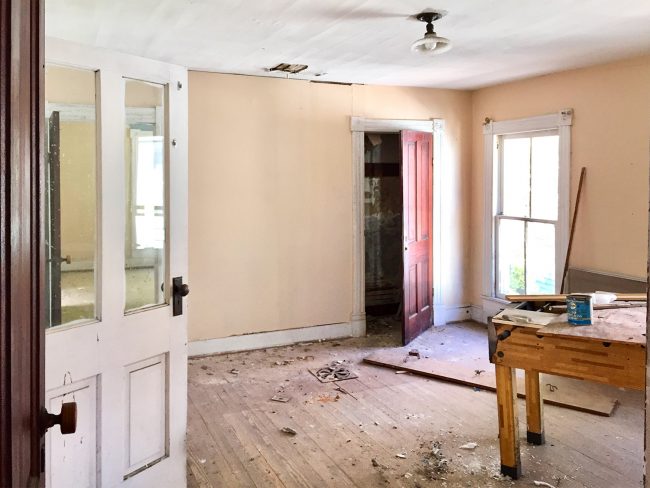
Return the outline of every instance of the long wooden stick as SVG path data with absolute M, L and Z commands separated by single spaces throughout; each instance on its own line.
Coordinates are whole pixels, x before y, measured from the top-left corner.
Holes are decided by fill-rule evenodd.
M 505 299 L 511 302 L 523 302 L 527 301 L 538 302 L 565 302 L 567 296 L 566 294 L 548 295 L 543 295 L 506 295 Z M 618 301 L 646 301 L 647 297 L 646 293 L 621 293 L 613 292 L 616 296 Z
M 565 261 L 562 277 L 560 292 L 564 294 L 565 283 L 568 270 L 570 257 L 571 253 L 579 207 L 583 185 L 586 173 L 586 167 L 582 167 L 580 177 L 573 216 L 571 224 L 569 241 Z

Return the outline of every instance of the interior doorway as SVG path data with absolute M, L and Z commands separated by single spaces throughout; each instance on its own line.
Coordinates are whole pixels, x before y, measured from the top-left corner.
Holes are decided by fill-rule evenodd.
M 363 226 L 364 242 L 364 310 L 369 319 L 369 332 L 382 332 L 394 336 L 401 331 L 401 344 L 407 344 L 432 325 L 433 311 L 432 203 L 433 183 L 433 138 L 429 132 L 402 130 L 398 132 L 368 132 L 364 134 L 363 158 L 364 190 Z
M 399 133 L 365 133 L 364 138 L 364 237 L 365 259 L 365 306 L 368 333 L 386 335 L 396 342 L 401 342 L 402 327 L 403 287 L 403 261 L 402 246 L 403 224 L 403 197 L 401 173 L 401 152 Z

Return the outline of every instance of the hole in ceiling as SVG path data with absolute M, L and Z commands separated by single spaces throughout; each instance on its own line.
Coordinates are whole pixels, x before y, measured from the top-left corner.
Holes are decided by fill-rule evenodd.
M 300 64 L 280 63 L 273 67 L 267 71 L 279 71 L 294 74 L 296 74 L 308 68 L 308 65 Z

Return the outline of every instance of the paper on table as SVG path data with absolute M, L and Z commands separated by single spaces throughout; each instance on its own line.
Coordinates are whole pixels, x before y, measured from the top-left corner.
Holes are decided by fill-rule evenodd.
M 566 314 L 560 315 L 549 313 L 515 309 L 505 309 L 495 316 L 494 318 L 512 322 L 535 326 L 536 325 L 541 326 L 545 326 L 555 322 L 561 322 L 563 315 L 566 317 Z

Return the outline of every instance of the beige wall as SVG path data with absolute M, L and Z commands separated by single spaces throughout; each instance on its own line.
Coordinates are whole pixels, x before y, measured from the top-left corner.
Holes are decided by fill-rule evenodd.
M 439 90 L 317 84 L 303 81 L 191 72 L 189 97 L 190 171 L 189 181 L 190 229 L 190 271 L 192 287 L 189 336 L 194 340 L 349 321 L 352 310 L 352 148 L 350 115 L 378 118 L 427 119 L 438 117 L 446 119 L 448 158 L 453 185 L 452 191 L 459 213 L 444 231 L 454 235 L 453 262 L 445 265 L 458 275 L 454 286 L 444 299 L 449 305 L 464 302 L 463 264 L 468 254 L 463 234 L 470 213 L 463 202 L 469 198 L 463 181 L 467 181 L 471 148 L 471 95 L 466 92 Z
M 571 200 L 573 208 L 581 166 L 588 167 L 571 260 L 571 266 L 639 277 L 646 277 L 648 212 L 648 151 L 650 136 L 650 55 L 616 63 L 559 73 L 482 89 L 473 93 L 473 150 L 471 178 L 471 223 L 469 240 L 472 244 L 471 261 L 471 302 L 479 305 L 481 292 L 483 220 L 483 147 L 482 123 L 486 116 L 497 121 L 552 113 L 564 108 L 573 108 L 571 175 Z

